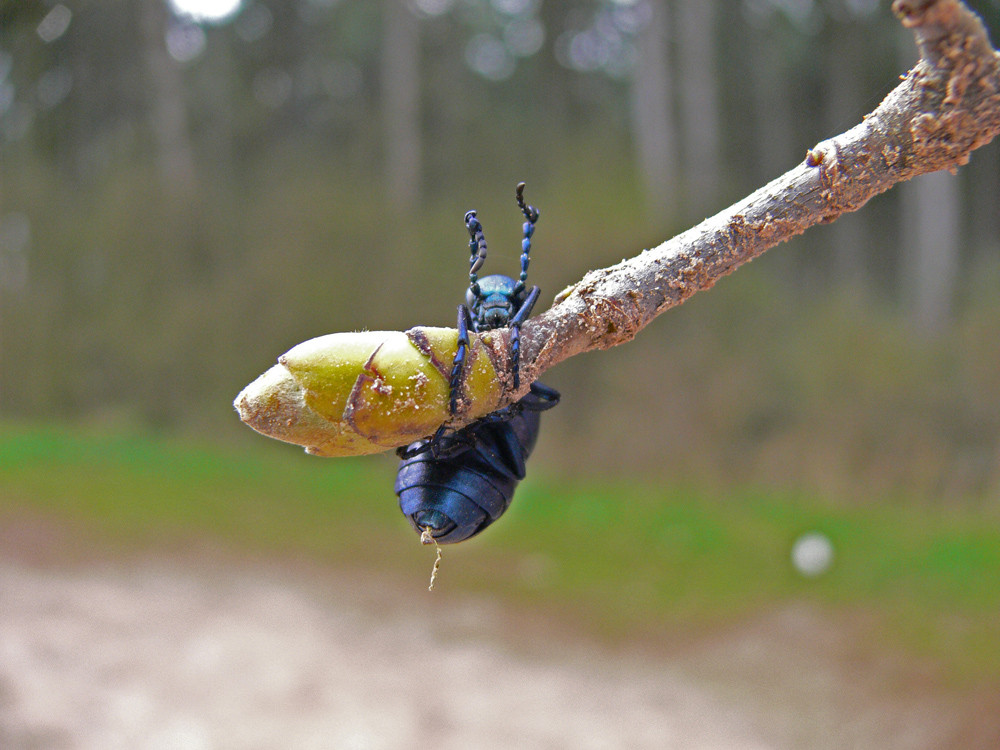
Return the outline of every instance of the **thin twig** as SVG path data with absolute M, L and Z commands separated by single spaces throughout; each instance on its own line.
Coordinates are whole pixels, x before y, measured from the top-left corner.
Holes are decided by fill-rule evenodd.
M 967 164 L 971 152 L 991 141 L 1000 131 L 1000 55 L 993 49 L 980 19 L 958 0 L 894 0 L 892 10 L 915 35 L 922 59 L 863 121 L 846 132 L 823 141 L 808 151 L 803 162 L 750 196 L 661 245 L 608 268 L 588 272 L 582 280 L 560 293 L 551 309 L 525 323 L 521 333 L 521 388 L 505 390 L 504 405 L 524 395 L 528 385 L 552 366 L 576 354 L 628 342 L 653 319 L 769 249 L 817 224 L 831 222 L 846 212 L 856 211 L 873 197 L 914 176 Z M 490 342 L 498 357 L 504 357 L 509 345 L 504 335 Z

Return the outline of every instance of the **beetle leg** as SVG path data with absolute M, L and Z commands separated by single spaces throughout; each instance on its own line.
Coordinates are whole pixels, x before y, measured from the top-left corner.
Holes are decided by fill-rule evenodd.
M 464 430 L 454 431 L 444 425 L 442 425 L 429 440 L 430 449 L 435 460 L 451 458 L 467 451 L 473 446 L 474 442 Z
M 526 320 L 537 300 L 540 293 L 539 287 L 534 286 L 521 306 L 511 320 L 509 326 L 511 330 L 511 356 L 515 390 L 519 388 L 520 330 L 521 324 Z
M 430 452 L 435 459 L 449 458 L 467 451 L 474 445 L 474 441 L 463 430 L 453 431 L 443 424 L 430 438 L 422 439 L 408 445 L 397 448 L 396 453 L 399 458 L 405 460 L 424 453 Z
M 479 419 L 479 421 L 495 424 L 499 424 L 507 422 L 522 411 L 522 406 L 520 401 L 508 405 L 489 414 Z
M 554 389 L 537 382 L 530 385 L 530 393 L 518 402 L 522 408 L 531 411 L 542 411 L 550 409 L 557 405 L 561 397 L 560 393 Z
M 458 315 L 457 319 L 458 337 L 457 348 L 449 381 L 449 390 L 450 398 L 449 407 L 450 415 L 455 416 L 457 409 L 457 401 L 461 383 L 465 361 L 469 344 L 469 328 L 472 324 L 471 313 L 465 304 L 458 306 Z
M 501 462 L 501 470 L 505 469 L 513 474 L 516 479 L 520 480 L 524 478 L 526 471 L 525 467 L 524 448 L 513 430 L 507 424 L 499 433 L 497 446 L 499 453 L 487 459 L 495 465 L 497 460 Z M 484 454 L 484 450 L 480 450 L 480 455 Z
M 515 315 L 511 318 L 510 325 L 520 325 L 527 319 L 539 296 L 540 290 L 538 286 L 533 286 L 525 300 L 517 311 Z
M 406 446 L 401 446 L 395 450 L 398 457 L 405 460 L 430 451 L 435 459 L 447 454 L 455 442 L 461 442 L 454 439 L 456 434 L 448 435 L 449 430 L 445 425 L 441 425 L 431 437 L 419 440 Z
M 401 459 L 405 460 L 421 454 L 431 450 L 431 440 L 420 440 L 405 446 L 401 446 L 396 449 L 396 455 Z

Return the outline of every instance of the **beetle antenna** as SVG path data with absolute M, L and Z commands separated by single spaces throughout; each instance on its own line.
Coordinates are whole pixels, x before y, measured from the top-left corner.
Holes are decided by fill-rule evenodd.
M 526 204 L 523 197 L 523 193 L 526 183 L 520 182 L 516 187 L 516 198 L 517 204 L 527 220 L 533 224 L 538 220 L 540 214 L 537 208 Z
M 470 288 L 475 296 L 479 297 L 480 292 L 477 274 L 485 262 L 487 254 L 487 245 L 482 227 L 477 217 L 476 210 L 466 212 L 465 223 L 470 236 L 470 270 L 469 274 L 470 282 Z
M 525 289 L 530 258 L 531 240 L 534 231 L 534 227 L 540 215 L 538 210 L 534 206 L 526 204 L 523 195 L 525 183 L 521 181 L 516 187 L 516 202 L 527 221 L 523 225 L 522 253 L 520 258 L 521 264 L 521 270 L 518 282 L 515 289 L 515 293 L 519 293 Z

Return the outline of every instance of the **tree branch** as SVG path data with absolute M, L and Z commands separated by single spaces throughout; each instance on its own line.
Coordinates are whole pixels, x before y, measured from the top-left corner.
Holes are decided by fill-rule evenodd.
M 237 397 L 235 404 L 242 420 L 263 434 L 302 445 L 318 455 L 356 455 L 380 451 L 427 435 L 445 420 L 453 429 L 519 399 L 545 370 L 576 354 L 628 342 L 653 319 L 770 248 L 816 224 L 831 222 L 905 179 L 966 164 L 972 151 L 989 142 L 1000 132 L 1000 55 L 992 48 L 980 20 L 958 0 L 894 0 L 893 9 L 904 25 L 912 29 L 923 57 L 901 82 L 859 125 L 810 149 L 800 164 L 740 202 L 657 247 L 608 268 L 587 273 L 581 281 L 557 295 L 553 308 L 526 322 L 521 331 L 521 389 L 514 390 L 509 329 L 492 330 L 474 336 L 473 351 L 490 350 L 480 358 L 479 378 L 466 378 L 471 392 L 461 395 L 459 417 L 448 409 L 447 378 L 459 335 L 454 329 L 422 328 L 405 332 L 366 332 L 318 337 L 293 348 Z
M 843 213 L 857 210 L 873 197 L 914 176 L 967 164 L 971 152 L 991 141 L 1000 131 L 1000 55 L 992 47 L 980 19 L 958 0 L 894 0 L 892 10 L 915 35 L 922 58 L 880 105 L 858 125 L 809 149 L 803 162 L 745 199 L 662 244 L 608 268 L 588 272 L 582 280 L 557 295 L 553 308 L 527 322 L 521 332 L 521 384 L 531 384 L 546 370 L 573 355 L 626 343 L 660 314 L 708 287 L 737 267 L 816 224 L 832 222 Z M 509 333 L 489 342 L 497 356 L 506 357 Z M 514 392 L 506 382 L 502 406 L 526 394 L 527 385 Z

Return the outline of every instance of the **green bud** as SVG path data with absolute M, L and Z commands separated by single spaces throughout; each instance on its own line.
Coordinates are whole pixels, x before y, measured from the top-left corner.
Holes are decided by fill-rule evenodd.
M 305 446 L 308 453 L 325 456 L 361 455 L 386 451 L 432 434 L 452 416 L 449 411 L 449 380 L 457 345 L 458 331 L 446 328 L 417 327 L 408 331 L 375 331 L 329 334 L 299 344 L 280 357 L 278 363 L 245 388 L 233 402 L 242 420 L 258 432 L 280 440 Z M 458 416 L 474 420 L 495 410 L 499 404 L 501 391 L 490 349 L 482 341 L 487 335 L 470 334 L 464 377 L 459 395 Z

